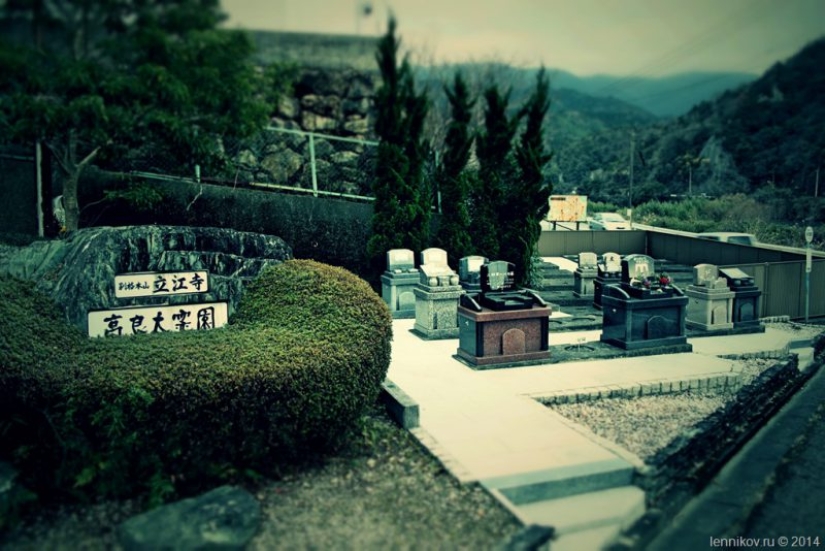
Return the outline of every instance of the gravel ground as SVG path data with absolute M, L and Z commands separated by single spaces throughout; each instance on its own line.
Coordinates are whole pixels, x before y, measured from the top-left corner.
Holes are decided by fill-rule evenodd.
M 549 406 L 562 415 L 587 427 L 595 433 L 617 444 L 636 455 L 644 461 L 666 446 L 674 438 L 684 431 L 690 430 L 696 423 L 714 412 L 735 396 L 735 392 L 717 390 L 677 394 L 639 397 L 630 399 L 607 399 L 577 404 L 564 404 Z M 761 373 L 779 361 L 775 359 L 739 359 L 742 364 L 742 384 L 746 385 Z M 771 323 L 771 327 L 789 331 L 801 338 L 811 338 L 823 331 L 822 326 L 787 323 Z
M 322 465 L 294 472 L 277 481 L 267 481 L 254 488 L 249 488 L 261 504 L 263 523 L 249 550 L 288 549 L 492 549 L 520 528 L 518 522 L 488 494 L 477 485 L 459 485 L 410 434 L 399 428 L 382 412 L 376 409 L 365 418 L 362 437 L 347 450 Z M 109 502 L 92 506 L 76 506 L 40 511 L 27 517 L 22 525 L 0 540 L 0 548 L 14 550 L 82 549 L 87 550 L 118 549 L 114 528 L 121 522 L 140 511 L 140 503 L 131 500 Z

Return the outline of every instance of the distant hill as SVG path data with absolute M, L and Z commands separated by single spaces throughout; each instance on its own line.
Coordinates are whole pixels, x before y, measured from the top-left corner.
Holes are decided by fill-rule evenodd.
M 777 63 L 756 80 L 725 92 L 715 99 L 701 102 L 684 115 L 644 127 L 635 127 L 634 203 L 671 194 L 705 193 L 714 195 L 739 192 L 763 194 L 767 196 L 810 197 L 816 193 L 816 174 L 825 162 L 825 73 L 825 37 L 808 45 L 788 60 Z M 582 192 L 601 199 L 627 202 L 630 131 L 608 129 L 603 134 L 587 136 L 565 144 L 554 161 L 557 178 Z
M 726 73 L 698 72 L 683 73 L 662 77 L 620 77 L 604 75 L 581 77 L 562 70 L 552 70 L 551 75 L 554 85 L 561 88 L 570 88 L 597 97 L 613 97 L 641 108 L 660 117 L 672 117 L 684 114 L 700 102 L 715 98 L 725 91 L 753 81 L 759 76 L 754 74 L 730 72 Z

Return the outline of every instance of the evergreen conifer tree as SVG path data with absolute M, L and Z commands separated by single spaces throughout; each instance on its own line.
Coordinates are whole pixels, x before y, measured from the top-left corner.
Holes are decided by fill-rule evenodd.
M 492 259 L 515 261 L 511 253 L 506 247 L 502 248 L 501 233 L 509 215 L 506 211 L 510 193 L 509 184 L 514 174 L 513 141 L 522 115 L 521 111 L 509 118 L 507 114 L 510 91 L 502 94 L 497 85 L 490 85 L 484 92 L 485 106 L 485 127 L 476 140 L 479 165 L 479 172 L 471 203 L 471 214 L 473 230 L 473 240 L 477 253 Z
M 406 248 L 417 251 L 427 248 L 432 199 L 423 177 L 423 167 L 427 152 L 427 146 L 422 137 L 424 121 L 428 110 L 428 102 L 425 95 L 416 93 L 412 71 L 406 55 L 399 65 L 397 60 L 401 41 L 395 36 L 396 20 L 390 17 L 387 33 L 379 41 L 376 58 L 383 83 L 375 96 L 376 118 L 375 129 L 379 139 L 376 167 L 376 176 L 373 189 L 375 198 L 371 237 L 368 243 L 368 252 L 374 277 L 383 272 L 386 252 L 391 249 Z
M 450 265 L 457 266 L 457 260 L 473 252 L 470 234 L 470 220 L 467 202 L 471 179 L 466 169 L 474 139 L 470 126 L 475 102 L 470 96 L 467 85 L 460 73 L 456 72 L 452 88 L 445 86 L 445 91 L 451 107 L 451 118 L 445 140 L 445 150 L 438 171 L 438 185 L 441 193 L 442 217 L 436 241 L 437 245 L 447 251 L 450 259 Z
M 537 247 L 541 232 L 540 222 L 546 215 L 549 209 L 548 198 L 552 191 L 552 185 L 544 181 L 543 168 L 552 159 L 552 154 L 545 150 L 543 129 L 544 121 L 550 107 L 549 83 L 543 66 L 536 76 L 536 86 L 521 112 L 527 121 L 515 151 L 515 157 L 519 168 L 517 177 L 512 181 L 503 212 L 506 216 L 502 225 L 502 249 L 509 252 L 511 261 L 515 263 L 518 283 L 529 286 L 533 283 L 532 271 L 533 260 L 537 255 Z

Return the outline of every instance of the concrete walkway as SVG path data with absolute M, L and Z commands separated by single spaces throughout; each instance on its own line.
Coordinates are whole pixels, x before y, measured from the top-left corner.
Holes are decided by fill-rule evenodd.
M 392 358 L 388 377 L 420 406 L 420 427 L 412 431 L 460 482 L 479 481 L 523 522 L 553 525 L 560 537 L 553 542 L 553 549 L 598 549 L 644 512 L 644 494 L 631 485 L 632 471 L 642 463 L 637 457 L 548 409 L 536 399 L 622 388 L 651 388 L 656 384 L 674 382 L 688 384 L 737 378 L 738 363 L 718 355 L 781 350 L 797 342 L 791 333 L 771 328 L 759 334 L 691 339 L 693 353 L 572 362 L 516 368 L 474 371 L 454 358 L 459 340 L 425 341 L 410 332 L 415 320 L 395 320 Z M 582 341 L 598 341 L 600 331 L 577 333 L 551 333 L 550 344 L 580 345 Z

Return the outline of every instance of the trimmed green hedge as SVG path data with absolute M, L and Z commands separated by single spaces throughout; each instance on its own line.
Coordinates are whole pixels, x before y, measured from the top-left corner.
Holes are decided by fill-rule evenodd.
M 391 317 L 386 306 L 367 284 L 346 270 L 310 261 L 292 260 L 266 270 L 247 288 L 236 315 L 227 327 L 209 332 L 169 333 L 110 339 L 90 339 L 66 324 L 57 308 L 25 282 L 0 277 L 0 393 L 0 454 L 11 458 L 25 485 L 42 495 L 57 497 L 151 495 L 154 501 L 197 491 L 214 482 L 254 473 L 274 475 L 287 463 L 334 450 L 345 440 L 366 406 L 375 401 L 390 362 Z

